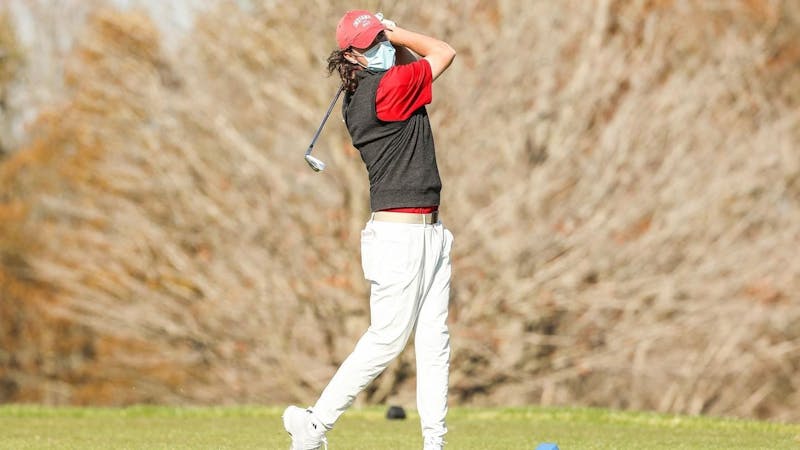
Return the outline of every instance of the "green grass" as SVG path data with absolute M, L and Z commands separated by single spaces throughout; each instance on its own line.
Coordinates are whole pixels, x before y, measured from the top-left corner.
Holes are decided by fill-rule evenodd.
M 448 418 L 448 448 L 455 450 L 491 450 L 534 449 L 539 442 L 557 442 L 561 450 L 582 449 L 800 449 L 800 425 L 724 419 L 607 411 L 598 409 L 548 408 L 523 408 L 491 409 L 452 408 Z M 0 449 L 287 449 L 290 441 L 281 425 L 281 409 L 265 407 L 232 407 L 184 408 L 143 406 L 119 409 L 89 408 L 57 408 L 22 405 L 0 406 Z M 330 448 L 342 450 L 421 449 L 418 418 L 412 410 L 405 421 L 386 421 L 383 407 L 349 410 L 329 435 Z

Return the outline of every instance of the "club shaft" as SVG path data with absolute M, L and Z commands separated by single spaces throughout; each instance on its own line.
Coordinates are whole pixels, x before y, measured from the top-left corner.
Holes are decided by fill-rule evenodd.
M 305 155 L 309 155 L 312 151 L 313 147 L 315 144 L 324 126 L 332 111 L 332 110 L 345 86 L 342 84 L 337 91 L 331 102 L 323 119 L 315 133 Z

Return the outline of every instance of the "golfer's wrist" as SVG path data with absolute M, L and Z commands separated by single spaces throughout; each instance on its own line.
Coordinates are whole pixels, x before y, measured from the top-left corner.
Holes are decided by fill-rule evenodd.
M 393 28 L 385 28 L 384 32 L 387 38 L 392 44 L 406 46 L 400 41 L 402 38 L 402 36 L 406 30 L 398 26 L 394 26 Z
M 397 30 L 398 26 L 393 28 L 388 28 L 384 30 L 383 29 L 383 34 L 385 34 L 387 39 L 393 44 L 400 45 L 400 43 L 396 41 L 397 37 L 396 32 L 397 34 Z

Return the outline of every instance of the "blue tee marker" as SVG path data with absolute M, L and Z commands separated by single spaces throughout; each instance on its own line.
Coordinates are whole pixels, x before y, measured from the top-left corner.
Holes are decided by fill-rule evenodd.
M 536 448 L 536 450 L 559 450 L 558 446 L 554 443 L 540 443 Z

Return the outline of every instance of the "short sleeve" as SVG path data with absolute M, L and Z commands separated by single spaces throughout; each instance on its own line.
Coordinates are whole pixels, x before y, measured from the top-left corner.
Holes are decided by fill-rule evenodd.
M 407 119 L 419 108 L 431 102 L 432 98 L 432 70 L 429 62 L 424 58 L 409 64 L 394 66 L 384 75 L 379 84 L 376 95 L 376 108 L 378 120 L 386 121 L 402 121 Z

